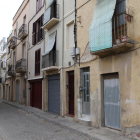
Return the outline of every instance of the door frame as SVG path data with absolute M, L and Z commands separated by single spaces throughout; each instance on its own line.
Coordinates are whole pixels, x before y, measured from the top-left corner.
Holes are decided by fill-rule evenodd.
M 120 73 L 116 72 L 114 73 L 110 73 L 102 74 L 101 77 L 101 127 L 106 127 L 105 124 L 105 113 L 104 98 L 104 77 L 106 76 L 115 77 L 119 79 L 120 81 L 119 74 Z M 112 128 L 109 129 L 111 129 L 118 130 L 116 131 L 121 131 L 122 130 L 121 117 L 121 95 L 120 98 L 120 120 L 121 130 L 116 129 Z

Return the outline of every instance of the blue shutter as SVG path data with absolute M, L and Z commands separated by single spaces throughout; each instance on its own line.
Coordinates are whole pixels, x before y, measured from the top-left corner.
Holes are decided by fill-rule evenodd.
M 95 7 L 93 20 L 89 31 L 90 45 L 90 51 L 96 51 L 112 47 L 112 19 L 115 9 L 116 4 L 116 0 L 96 0 L 96 4 Z

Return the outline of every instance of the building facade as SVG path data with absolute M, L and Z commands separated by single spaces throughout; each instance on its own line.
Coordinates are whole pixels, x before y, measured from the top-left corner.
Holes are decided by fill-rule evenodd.
M 140 128 L 139 129 L 140 114 L 138 110 L 139 104 L 139 94 L 140 90 L 139 85 L 139 32 L 137 28 L 139 27 L 139 20 L 137 3 L 130 0 L 70 0 L 24 0 L 22 4 L 13 19 L 13 31 L 7 39 L 7 51 L 1 55 L 2 62 L 6 61 L 7 66 L 5 89 L 1 83 L 1 93 L 5 90 L 7 94 L 1 94 L 1 99 L 2 98 L 30 106 L 40 109 L 58 114 L 66 118 L 82 124 L 99 128 L 109 128 L 121 131 L 122 135 L 131 136 L 131 132 L 138 133 Z M 3 74 L 4 68 L 0 71 L 2 76 Z
M 139 19 L 137 12 L 138 12 L 138 8 L 136 3 L 130 0 L 125 1 L 125 0 L 120 1 L 118 0 L 106 0 L 102 1 L 94 0 L 77 0 L 77 13 L 76 17 L 77 23 L 77 45 L 80 49 L 80 66 L 79 63 L 79 57 L 77 57 L 76 64 L 69 68 L 64 69 L 64 80 L 63 84 L 64 96 L 65 104 L 64 102 L 65 111 L 65 115 L 69 113 L 70 115 L 70 99 L 69 95 L 73 87 L 71 89 L 71 84 L 74 80 L 74 118 L 76 122 L 83 124 L 90 125 L 97 128 L 108 128 L 115 129 L 121 131 L 123 135 L 130 136 L 134 131 L 135 135 L 139 130 L 139 114 L 138 110 L 139 102 L 139 72 L 138 68 L 139 66 L 139 32 L 137 29 L 139 25 L 137 19 Z M 74 79 L 72 82 L 71 74 L 72 70 L 74 74 Z
M 7 92 L 10 92 L 10 95 L 11 101 L 16 102 L 22 104 L 26 104 L 26 91 L 27 67 L 27 53 L 29 45 L 29 44 L 25 42 L 26 41 L 28 41 L 28 31 L 29 33 L 28 23 L 30 18 L 29 9 L 29 5 L 30 1 L 28 0 L 24 0 L 14 17 L 13 20 L 13 30 L 11 35 L 9 36 L 8 41 L 8 45 L 9 45 L 7 50 L 8 52 L 7 71 L 6 88 Z M 21 39 L 25 40 L 23 41 Z

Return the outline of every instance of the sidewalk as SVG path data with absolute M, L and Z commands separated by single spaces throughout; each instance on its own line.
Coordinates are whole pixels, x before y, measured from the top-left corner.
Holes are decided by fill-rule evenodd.
M 58 115 L 47 112 L 43 112 L 43 111 L 38 109 L 26 106 L 21 105 L 16 103 L 10 102 L 11 101 L 0 100 L 2 102 L 18 108 L 30 114 L 32 114 L 39 118 L 40 118 L 53 123 L 60 126 L 73 132 L 75 132 L 79 134 L 87 137 L 94 140 L 133 140 L 120 135 L 120 133 L 117 133 L 112 130 L 104 129 L 106 128 L 97 129 L 93 127 L 90 127 L 82 125 L 81 124 L 66 120 L 66 119 L 59 116 Z

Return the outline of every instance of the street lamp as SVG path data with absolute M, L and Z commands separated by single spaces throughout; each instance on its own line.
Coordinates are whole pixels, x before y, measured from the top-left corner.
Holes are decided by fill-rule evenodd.
M 29 44 L 29 48 L 30 47 L 30 43 L 24 40 L 17 37 L 18 36 L 13 36 L 14 38 L 25 42 Z

